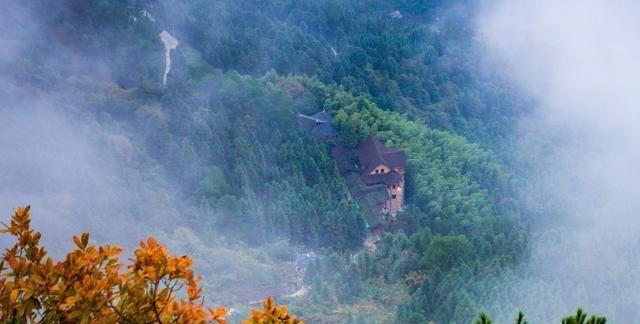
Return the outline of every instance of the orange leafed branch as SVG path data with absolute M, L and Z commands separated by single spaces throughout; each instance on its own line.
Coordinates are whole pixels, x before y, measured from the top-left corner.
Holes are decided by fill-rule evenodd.
M 88 232 L 72 238 L 76 246 L 61 262 L 54 262 L 40 245 L 41 234 L 31 229 L 30 206 L 16 209 L 9 224 L 4 224 L 0 233 L 16 237 L 16 244 L 5 251 L 0 262 L 0 322 L 14 322 L 47 323 L 51 322 L 110 323 L 226 323 L 227 310 L 223 308 L 211 309 L 205 308 L 201 301 L 201 288 L 197 285 L 201 278 L 196 278 L 191 268 L 193 260 L 187 256 L 175 257 L 168 254 L 165 246 L 150 238 L 135 251 L 132 264 L 125 268 L 119 260 L 120 248 L 107 245 L 101 246 L 90 245 Z M 187 299 L 177 299 L 176 294 L 184 287 Z
M 3 224 L 0 234 L 7 234 L 16 237 L 16 244 L 5 251 L 0 262 L 0 322 L 35 323 L 67 322 L 94 323 L 226 323 L 227 309 L 220 307 L 216 309 L 205 308 L 202 302 L 202 288 L 197 285 L 202 279 L 195 276 L 191 267 L 194 261 L 188 256 L 176 257 L 168 254 L 166 247 L 152 237 L 141 243 L 127 267 L 119 260 L 121 248 L 109 245 L 97 246 L 89 245 L 89 233 L 72 237 L 75 247 L 63 261 L 54 262 L 40 244 L 41 234 L 31 228 L 30 206 L 16 209 L 9 224 Z M 270 296 L 263 304 L 263 310 L 253 310 L 244 324 L 305 324 L 302 320 L 288 314 L 286 305 L 278 306 Z M 176 298 L 177 293 L 184 288 L 186 299 Z
M 263 310 L 253 309 L 250 316 L 247 320 L 243 321 L 243 324 L 290 324 L 304 324 L 304 321 L 298 319 L 294 316 L 287 313 L 287 307 L 283 305 L 278 307 L 275 301 L 270 295 L 263 303 Z

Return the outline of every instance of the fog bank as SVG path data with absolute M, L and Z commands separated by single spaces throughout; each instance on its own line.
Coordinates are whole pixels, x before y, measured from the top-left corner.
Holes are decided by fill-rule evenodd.
M 640 172 L 637 165 L 640 160 L 640 87 L 637 79 L 640 74 L 640 4 L 636 1 L 543 1 L 498 1 L 484 6 L 478 17 L 477 33 L 488 65 L 517 83 L 536 103 L 535 113 L 519 125 L 520 136 L 519 143 L 524 156 L 523 161 L 532 165 L 527 181 L 526 195 L 529 210 L 534 215 L 530 262 L 524 265 L 520 275 L 504 293 L 503 307 L 510 319 L 518 308 L 523 309 L 532 322 L 558 321 L 561 316 L 571 313 L 578 307 L 607 316 L 613 322 L 631 322 L 640 315 L 640 220 L 637 216 L 640 205 Z
M 0 14 L 0 119 L 0 216 L 5 223 L 17 206 L 32 205 L 32 216 L 35 229 L 42 232 L 44 244 L 51 253 L 58 256 L 72 246 L 71 236 L 84 231 L 91 231 L 92 239 L 100 244 L 109 243 L 131 246 L 164 224 L 160 219 L 178 219 L 172 200 L 154 192 L 154 188 L 144 187 L 141 177 L 135 170 L 135 159 L 139 157 L 126 136 L 107 120 L 99 125 L 92 116 L 101 102 L 98 96 L 109 80 L 109 70 L 101 61 L 84 55 L 57 40 L 51 19 L 69 8 L 52 5 L 58 12 L 47 12 L 44 5 L 3 2 Z M 5 248 L 14 242 L 3 234 L 0 238 L 0 248 Z M 96 87 L 94 92 L 89 92 L 90 87 Z

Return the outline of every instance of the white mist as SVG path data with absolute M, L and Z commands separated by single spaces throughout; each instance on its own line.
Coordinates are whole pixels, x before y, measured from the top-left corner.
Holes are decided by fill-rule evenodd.
M 477 31 L 490 67 L 511 79 L 536 102 L 535 113 L 519 126 L 521 148 L 533 166 L 528 181 L 527 198 L 530 210 L 535 217 L 531 245 L 531 260 L 524 265 L 519 278 L 505 289 L 503 307 L 512 316 L 520 307 L 533 322 L 557 322 L 563 316 L 574 312 L 577 307 L 606 316 L 613 322 L 636 323 L 640 315 L 640 21 L 640 3 L 636 1 L 567 0 L 509 1 L 501 0 L 485 6 L 479 14 Z

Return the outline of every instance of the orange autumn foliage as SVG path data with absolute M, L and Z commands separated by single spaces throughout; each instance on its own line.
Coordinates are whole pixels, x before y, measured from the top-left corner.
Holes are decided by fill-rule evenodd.
M 284 305 L 278 306 L 272 297 L 270 295 L 263 303 L 263 310 L 253 309 L 248 319 L 243 321 L 243 324 L 304 324 L 304 321 L 298 319 L 294 316 L 287 314 L 287 307 Z
M 175 257 L 168 254 L 165 247 L 152 238 L 140 243 L 140 247 L 136 250 L 129 266 L 125 268 L 119 260 L 120 248 L 116 246 L 90 246 L 88 232 L 72 239 L 76 246 L 63 261 L 55 262 L 47 256 L 46 250 L 39 245 L 41 234 L 31 229 L 30 206 L 16 209 L 9 225 L 5 224 L 0 233 L 12 235 L 18 240 L 15 245 L 7 249 L 0 262 L 0 322 L 23 323 L 226 323 L 227 310 L 223 308 L 213 309 L 205 308 L 202 303 L 201 289 L 198 285 L 201 277 L 195 277 L 191 267 L 194 261 L 187 256 Z M 185 291 L 185 299 L 178 298 L 177 293 Z
M 195 276 L 191 268 L 193 260 L 187 256 L 175 257 L 168 254 L 165 246 L 150 238 L 136 250 L 129 266 L 125 268 L 119 260 L 121 248 L 109 245 L 97 246 L 90 245 L 88 232 L 72 238 L 76 248 L 66 256 L 65 261 L 55 262 L 49 258 L 45 249 L 39 245 L 41 234 L 31 229 L 30 206 L 16 209 L 9 225 L 2 223 L 3 228 L 0 233 L 14 236 L 18 242 L 4 253 L 0 262 L 0 323 L 206 323 L 226 324 L 227 309 L 220 307 L 215 310 L 203 307 L 201 294 L 202 290 L 197 283 L 202 279 Z M 294 316 L 287 314 L 286 306 L 278 306 L 270 296 L 263 304 L 264 310 L 253 310 L 245 324 L 305 324 Z M 187 299 L 178 299 L 176 295 L 184 288 Z

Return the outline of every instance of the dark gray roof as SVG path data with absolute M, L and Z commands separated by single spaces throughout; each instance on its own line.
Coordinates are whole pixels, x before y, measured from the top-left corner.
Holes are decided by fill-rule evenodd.
M 391 171 L 383 174 L 376 174 L 372 175 L 368 174 L 363 174 L 363 181 L 368 185 L 376 184 L 380 183 L 384 183 L 388 185 L 399 184 L 402 180 L 402 175 L 392 169 Z
M 336 140 L 334 145 L 331 150 L 331 157 L 335 160 L 338 167 L 341 173 L 344 173 L 354 171 L 358 171 L 358 169 L 350 160 L 350 153 L 342 144 L 340 140 Z
M 327 123 L 323 123 L 318 125 L 312 130 L 312 134 L 316 136 L 325 137 L 332 136 L 336 134 L 336 133 L 335 129 L 331 126 L 332 125 Z
M 324 111 L 320 111 L 320 112 L 313 114 L 311 117 L 315 119 L 320 122 L 331 123 L 332 123 L 332 118 L 329 114 Z
M 300 128 L 306 131 L 319 138 L 324 138 L 334 136 L 336 132 L 332 125 L 332 118 L 327 112 L 321 111 L 310 116 L 302 114 L 298 114 L 298 121 Z
M 370 137 L 362 143 L 358 150 L 358 157 L 363 170 L 362 176 L 365 183 L 368 184 L 382 183 L 391 184 L 397 184 L 402 180 L 402 176 L 393 170 L 406 167 L 406 158 L 404 154 L 401 150 L 394 148 L 389 148 L 385 146 L 375 137 Z M 390 172 L 382 174 L 370 174 L 375 168 L 381 164 L 393 169 Z
M 317 123 L 315 119 L 311 118 L 308 116 L 300 114 L 298 114 L 298 121 L 299 127 L 303 130 L 308 132 L 312 132 L 315 127 L 316 127 Z

